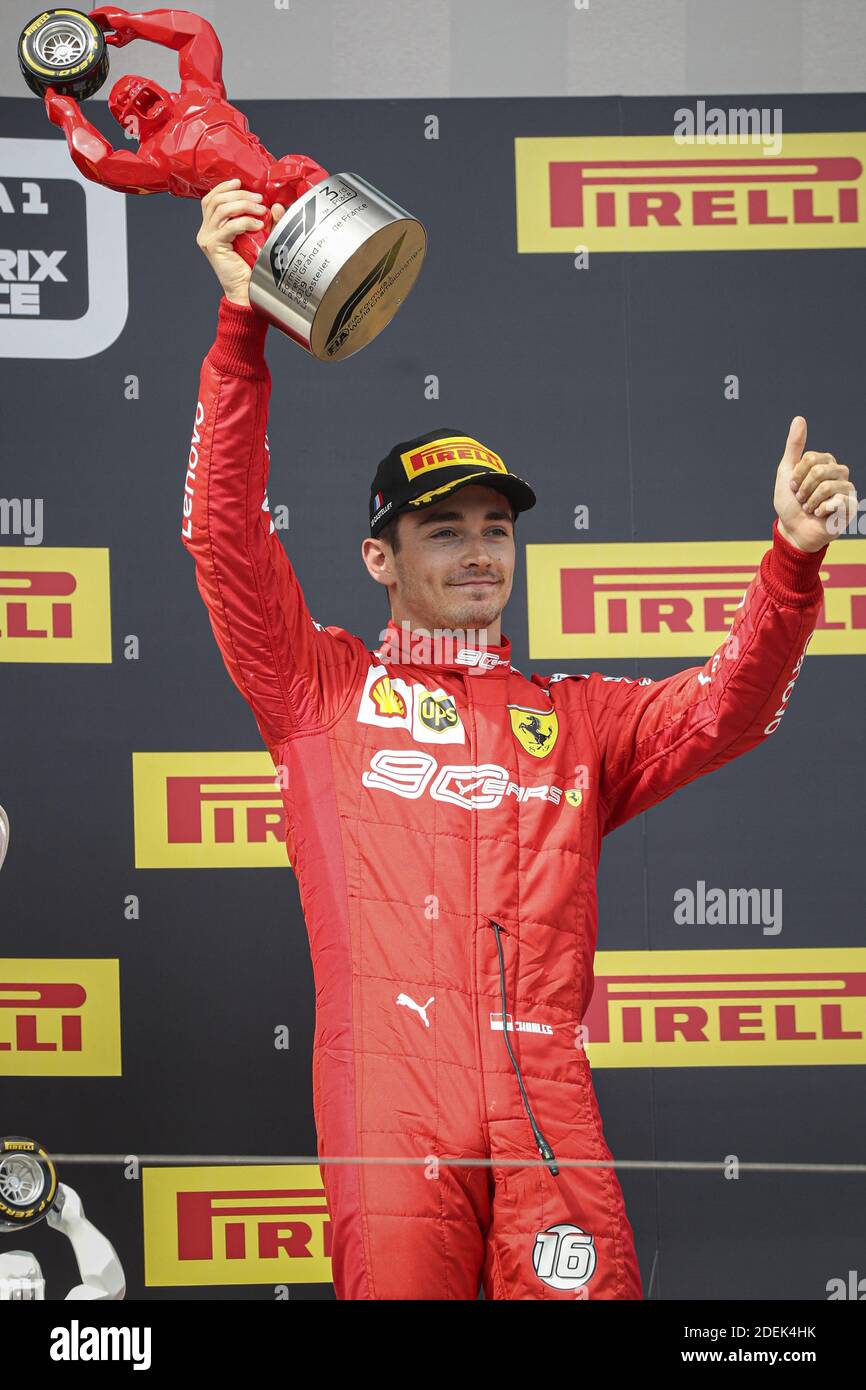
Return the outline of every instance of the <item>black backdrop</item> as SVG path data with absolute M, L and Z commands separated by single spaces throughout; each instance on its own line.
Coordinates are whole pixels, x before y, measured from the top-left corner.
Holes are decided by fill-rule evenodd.
M 590 506 L 589 542 L 770 540 L 774 473 L 793 413 L 807 416 L 810 444 L 862 468 L 864 265 L 861 250 L 601 255 L 580 275 L 567 255 L 517 255 L 514 200 L 514 136 L 668 134 L 683 98 L 244 103 L 251 127 L 274 153 L 307 150 L 330 170 L 356 170 L 422 217 L 430 234 L 429 260 L 411 299 L 376 345 L 342 365 L 317 365 L 272 331 L 271 506 L 290 506 L 287 545 L 317 620 L 349 627 L 373 643 L 385 621 L 381 591 L 357 577 L 370 474 L 390 444 L 443 421 L 459 422 L 535 483 L 540 503 L 520 524 L 522 543 L 575 542 L 574 506 Z M 123 1065 L 120 1077 L 3 1077 L 0 1129 L 36 1137 L 54 1152 L 308 1154 L 315 1151 L 309 1086 L 314 993 L 302 918 L 291 870 L 135 870 L 131 752 L 258 749 L 255 725 L 223 670 L 180 538 L 180 503 L 201 358 L 213 338 L 219 289 L 195 244 L 199 205 L 165 197 L 127 198 L 129 317 L 109 349 L 79 360 L 6 357 L 1 432 L 4 495 L 45 499 L 45 546 L 110 548 L 112 664 L 6 664 L 3 675 L 0 799 L 13 819 L 11 852 L 0 877 L 2 956 L 119 959 Z M 767 947 L 755 929 L 702 927 L 699 939 L 673 924 L 672 892 L 683 883 L 782 885 L 786 911 L 779 947 L 862 946 L 863 658 L 809 655 L 784 727 L 760 750 L 689 788 L 607 840 L 600 877 L 600 949 Z M 859 1178 L 625 1174 L 622 1183 L 651 1297 L 824 1298 L 826 1280 L 862 1267 L 865 1205 Z M 860 1066 L 597 1069 L 596 1080 L 608 1141 L 617 1157 L 862 1161 L 866 1155 Z M 141 1185 L 111 1165 L 62 1170 L 120 1254 L 132 1297 L 273 1298 L 273 1286 L 144 1289 Z M 863 130 L 861 95 L 723 99 L 722 106 L 783 105 L 788 131 Z M 0 100 L 4 152 L 21 139 L 59 140 L 34 99 Z M 80 278 L 63 313 L 79 314 L 85 228 L 75 197 L 58 200 L 54 233 Z M 76 1279 L 69 1247 L 43 1225 L 18 1242 L 37 1253 L 56 1298 Z M 520 669 L 529 671 L 523 563 L 505 621 Z M 640 673 L 658 677 L 694 661 L 641 661 Z M 740 401 L 725 401 L 721 381 L 732 370 L 741 378 Z M 292 1287 L 292 1297 L 330 1297 L 328 1285 Z M 116 128 L 100 102 L 93 120 L 116 140 Z M 274 1050 L 273 1029 L 290 1027 L 291 1049 Z M 422 138 L 431 109 L 441 120 L 439 140 Z M 427 375 L 439 375 L 440 400 L 424 399 Z M 140 920 L 125 920 L 124 900 L 139 895 Z M 140 659 L 123 659 L 127 635 L 140 639 Z M 139 377 L 140 399 L 124 399 L 128 375 Z M 108 296 L 117 288 L 103 276 L 87 292 Z M 629 661 L 602 669 L 636 675 Z

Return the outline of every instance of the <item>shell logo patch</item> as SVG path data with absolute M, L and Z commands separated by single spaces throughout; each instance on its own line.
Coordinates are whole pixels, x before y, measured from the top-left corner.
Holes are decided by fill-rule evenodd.
M 393 687 L 390 677 L 382 676 L 371 686 L 370 697 L 374 701 L 380 717 L 405 719 L 407 712 L 406 702 L 401 694 Z
M 369 669 L 357 713 L 357 722 L 392 730 L 404 728 L 417 743 L 466 743 L 465 729 L 455 700 L 441 687 L 429 689 L 419 683 L 392 674 L 383 664 L 374 664 Z
M 508 707 L 513 734 L 524 749 L 533 756 L 539 758 L 546 757 L 552 750 L 558 737 L 558 721 L 555 709 L 547 712 L 509 705 Z

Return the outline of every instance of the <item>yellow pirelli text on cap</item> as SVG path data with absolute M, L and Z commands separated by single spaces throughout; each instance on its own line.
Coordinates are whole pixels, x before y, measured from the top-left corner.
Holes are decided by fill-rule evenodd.
M 508 471 L 501 457 L 472 438 L 464 436 L 444 437 L 403 453 L 400 456 L 407 478 L 411 479 L 435 469 L 470 463 L 475 467 L 485 467 L 504 474 Z

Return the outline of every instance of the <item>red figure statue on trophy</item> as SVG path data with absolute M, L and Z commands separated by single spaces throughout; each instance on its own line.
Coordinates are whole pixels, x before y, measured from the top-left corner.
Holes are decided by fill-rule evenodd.
M 167 8 L 133 14 L 113 5 L 101 5 L 88 14 L 70 9 L 48 10 L 35 17 L 19 36 L 18 61 L 28 86 L 43 99 L 50 120 L 64 132 L 73 162 L 86 178 L 123 194 L 165 193 L 200 199 L 217 184 L 237 178 L 241 189 L 262 195 L 263 227 L 236 236 L 232 246 L 252 267 L 250 304 L 319 360 L 341 360 L 365 345 L 385 327 L 414 284 L 426 253 L 426 230 L 416 218 L 356 173 L 330 174 L 306 154 L 288 154 L 276 159 L 249 130 L 247 118 L 228 101 L 222 78 L 222 48 L 212 25 L 195 13 Z M 114 82 L 108 106 L 128 137 L 139 140 L 138 149 L 117 149 L 84 117 L 79 103 L 97 92 L 108 76 L 108 46 L 122 47 L 138 37 L 177 51 L 181 90 L 172 93 L 150 78 L 130 74 Z M 277 203 L 285 209 L 275 226 L 272 209 Z
M 64 131 L 73 161 L 85 176 L 116 191 L 139 194 L 164 192 L 201 199 L 214 185 L 237 176 L 243 189 L 261 193 L 268 213 L 264 226 L 257 233 L 241 233 L 234 248 L 252 264 L 271 230 L 269 209 L 275 202 L 289 206 L 307 190 L 328 177 L 327 171 L 306 155 L 290 154 L 276 159 L 249 130 L 247 118 L 227 100 L 222 77 L 222 48 L 213 27 L 198 15 L 180 10 L 163 9 L 133 14 L 107 4 L 89 12 L 89 18 L 102 28 L 106 43 L 121 48 L 137 37 L 178 51 L 180 92 L 169 92 L 152 79 L 136 75 L 124 75 L 114 84 L 108 99 L 109 109 L 122 127 L 140 141 L 138 150 L 115 150 L 83 114 L 76 99 L 47 90 L 44 101 L 50 120 Z

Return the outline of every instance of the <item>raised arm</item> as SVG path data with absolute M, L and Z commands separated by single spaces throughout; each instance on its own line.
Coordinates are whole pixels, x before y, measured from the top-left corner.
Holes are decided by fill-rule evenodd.
M 271 379 L 263 353 L 267 322 L 246 304 L 225 297 L 220 301 L 217 337 L 203 362 L 183 503 L 182 540 L 195 559 L 197 583 L 229 674 L 251 707 L 264 741 L 273 755 L 287 738 L 327 726 L 340 714 L 351 694 L 368 653 L 360 639 L 336 627 L 323 628 L 312 619 L 296 576 L 270 518 L 267 500 L 269 453 L 266 436 Z M 249 197 L 221 185 L 202 200 L 205 216 L 202 233 L 212 257 L 216 252 L 216 237 L 231 258 L 231 239 L 253 225 L 253 216 L 232 216 Z M 250 269 L 236 256 L 242 271 L 229 259 L 221 264 L 221 282 L 241 298 Z
M 583 701 L 598 747 L 601 770 L 599 793 L 605 834 L 679 789 L 761 743 L 782 724 L 821 607 L 823 590 L 819 573 L 827 547 L 809 554 L 786 542 L 775 521 L 772 548 L 767 551 L 734 616 L 729 636 L 706 663 L 654 682 L 618 680 L 595 673 L 576 681 L 572 697 Z
M 154 165 L 143 159 L 134 151 L 115 150 L 110 143 L 84 116 L 77 102 L 72 98 L 62 96 L 49 89 L 45 97 L 46 110 L 51 122 L 63 130 L 73 162 L 86 177 L 116 191 L 143 194 L 166 191 L 168 186 L 165 174 Z
M 224 98 L 226 94 L 221 75 L 222 49 L 213 27 L 201 16 L 184 10 L 158 9 L 143 13 L 130 13 L 117 6 L 105 5 L 91 11 L 89 17 L 104 30 L 107 42 L 119 47 L 124 46 L 137 37 L 179 51 L 178 63 L 181 88 L 191 86 L 212 91 Z
M 708 662 L 659 681 L 581 675 L 564 698 L 578 701 L 595 737 L 600 770 L 599 801 L 604 834 L 699 777 L 751 749 L 775 732 L 783 721 L 822 603 L 821 568 L 830 539 L 857 515 L 857 495 L 847 467 L 826 452 L 806 451 L 807 421 L 800 415 L 793 417 L 775 478 L 773 504 L 777 514 L 772 543 L 736 611 L 729 635 Z M 545 687 L 558 678 L 533 678 Z

